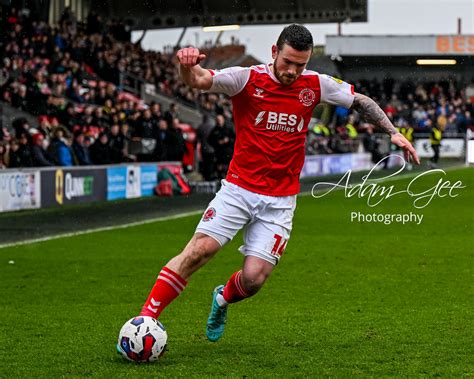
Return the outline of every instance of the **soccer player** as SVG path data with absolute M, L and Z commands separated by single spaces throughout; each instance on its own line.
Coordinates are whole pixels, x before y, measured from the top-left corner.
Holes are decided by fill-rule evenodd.
M 161 271 L 139 315 L 157 318 L 164 309 L 183 291 L 191 275 L 206 263 L 244 227 L 244 242 L 239 250 L 245 256 L 242 268 L 233 274 L 225 285 L 218 285 L 213 292 L 211 311 L 207 323 L 206 335 L 210 341 L 217 341 L 222 336 L 226 320 L 228 305 L 245 299 L 256 294 L 264 284 L 285 251 L 292 228 L 292 221 L 299 189 L 299 177 L 305 158 L 305 140 L 307 129 L 314 107 L 321 102 L 355 109 L 367 121 L 379 127 L 390 135 L 392 142 L 404 150 L 407 160 L 412 159 L 419 164 L 419 160 L 413 147 L 402 134 L 398 133 L 385 114 L 375 102 L 366 96 L 355 92 L 352 86 L 338 79 L 305 69 L 311 56 L 313 45 L 312 35 L 304 26 L 293 24 L 284 28 L 272 50 L 273 64 L 265 64 L 249 67 L 233 67 L 221 70 L 204 69 L 199 64 L 205 57 L 196 47 L 183 48 L 177 52 L 181 79 L 190 87 L 211 92 L 225 93 L 232 98 L 236 135 L 235 148 L 226 179 L 222 181 L 222 187 L 210 203 L 198 225 L 194 235 L 181 253 L 170 260 Z

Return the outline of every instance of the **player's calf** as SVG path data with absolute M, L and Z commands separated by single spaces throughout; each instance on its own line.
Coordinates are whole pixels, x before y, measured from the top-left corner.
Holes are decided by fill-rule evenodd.
M 206 334 L 210 341 L 215 342 L 219 340 L 223 335 L 227 316 L 227 310 L 228 304 L 240 301 L 257 293 L 263 285 L 275 266 L 269 262 L 259 258 L 251 256 L 246 256 L 243 269 L 236 272 L 230 278 L 225 286 L 219 286 L 214 289 L 210 313 L 207 321 Z
M 213 257 L 220 247 L 219 243 L 212 238 L 201 233 L 196 233 L 185 248 L 182 253 L 170 260 L 166 266 L 161 270 L 155 283 L 139 315 L 157 318 L 161 313 L 184 289 L 187 284 L 187 280 L 192 274 Z

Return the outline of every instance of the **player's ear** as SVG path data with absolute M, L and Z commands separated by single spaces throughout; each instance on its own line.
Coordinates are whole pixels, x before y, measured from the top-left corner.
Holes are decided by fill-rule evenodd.
M 274 59 L 275 60 L 278 54 L 278 47 L 276 45 L 272 45 L 272 59 Z

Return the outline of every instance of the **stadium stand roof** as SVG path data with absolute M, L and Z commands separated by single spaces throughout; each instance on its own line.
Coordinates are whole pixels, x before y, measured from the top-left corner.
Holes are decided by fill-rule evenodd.
M 123 18 L 133 30 L 137 30 L 216 25 L 238 24 L 242 25 L 265 24 L 286 24 L 294 22 L 309 23 L 344 22 L 367 22 L 367 0 L 252 0 L 153 0 L 141 1 L 105 0 L 101 1 L 83 0 L 51 0 L 51 7 L 55 8 L 55 12 L 50 12 L 50 17 L 54 14 L 61 13 L 67 3 L 75 12 L 79 19 L 86 17 L 89 10 L 93 11 L 107 18 Z
M 353 56 L 463 56 L 469 56 L 474 54 L 474 35 L 344 35 L 342 36 L 330 35 L 326 37 L 326 54 L 330 55 Z
M 370 77 L 382 79 L 388 76 L 396 78 L 416 78 L 421 77 L 433 79 L 446 76 L 469 81 L 474 78 L 474 35 L 460 35 L 327 35 L 324 50 L 314 54 L 308 66 L 313 69 L 353 78 L 365 78 Z M 416 62 L 420 59 L 439 60 L 452 60 L 456 64 L 420 65 Z

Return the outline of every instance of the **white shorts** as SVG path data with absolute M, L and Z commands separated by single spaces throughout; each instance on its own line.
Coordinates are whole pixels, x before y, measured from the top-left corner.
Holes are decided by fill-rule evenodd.
M 276 197 L 263 195 L 255 193 L 223 180 L 221 188 L 209 205 L 195 231 L 211 236 L 223 246 L 232 239 L 244 226 L 244 244 L 238 249 L 241 253 L 261 258 L 273 264 L 277 264 L 283 253 L 291 233 L 293 216 L 296 205 L 296 195 Z

